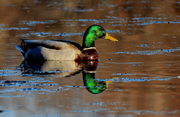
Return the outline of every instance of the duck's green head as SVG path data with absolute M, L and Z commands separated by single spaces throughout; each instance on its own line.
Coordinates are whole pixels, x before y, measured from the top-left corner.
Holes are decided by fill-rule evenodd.
M 101 38 L 108 39 L 112 41 L 119 41 L 113 37 L 108 35 L 108 32 L 107 34 L 105 30 L 102 26 L 98 25 L 91 25 L 86 31 L 84 35 L 83 42 L 83 48 L 95 47 L 94 46 L 94 41 Z
M 95 78 L 95 73 L 91 73 L 85 72 L 83 70 L 83 78 L 84 84 L 89 92 L 93 94 L 98 94 L 103 92 L 107 87 L 106 86 L 106 82 L 102 81 L 97 81 Z

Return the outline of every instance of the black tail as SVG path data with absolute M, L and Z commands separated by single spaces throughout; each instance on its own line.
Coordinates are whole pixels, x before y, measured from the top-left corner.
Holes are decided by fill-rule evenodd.
M 23 57 L 25 53 L 21 46 L 16 46 L 16 49 L 23 54 Z

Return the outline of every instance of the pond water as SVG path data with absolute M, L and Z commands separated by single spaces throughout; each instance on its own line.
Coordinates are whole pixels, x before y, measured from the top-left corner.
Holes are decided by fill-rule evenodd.
M 178 117 L 180 114 L 180 43 L 180 37 L 180 1 L 176 0 L 108 0 L 95 0 L 91 1 L 85 0 L 45 0 L 47 1 L 39 0 L 1 0 L 0 3 L 0 117 L 94 117 L 137 117 Z M 89 25 L 96 24 L 102 25 L 106 29 L 108 33 L 117 38 L 119 42 L 113 42 L 106 40 L 96 40 L 96 47 L 99 53 L 99 61 L 79 64 L 73 61 L 48 61 L 44 63 L 31 63 L 23 62 L 23 57 L 14 47 L 20 43 L 20 39 L 37 39 L 41 40 L 48 39 L 58 39 L 74 41 L 81 44 L 84 32 Z

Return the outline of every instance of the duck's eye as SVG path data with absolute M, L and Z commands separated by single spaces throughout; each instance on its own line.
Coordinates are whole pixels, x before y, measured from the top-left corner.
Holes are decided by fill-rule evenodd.
M 99 38 L 103 38 L 106 34 L 104 31 L 99 35 Z
M 103 38 L 106 34 L 106 32 L 103 32 Z
M 93 32 L 95 36 L 96 35 L 97 37 L 97 31 L 94 30 Z
M 106 33 L 103 28 L 100 28 L 96 30 L 93 30 L 94 35 L 98 38 L 101 38 L 105 36 L 106 34 Z

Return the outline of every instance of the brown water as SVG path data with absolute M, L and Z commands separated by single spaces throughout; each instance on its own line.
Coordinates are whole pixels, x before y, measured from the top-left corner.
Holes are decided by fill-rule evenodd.
M 1 0 L 0 3 L 0 117 L 137 117 L 178 117 L 180 114 L 180 32 L 180 0 L 137 0 L 94 0 L 90 1 L 86 0 L 33 0 Z M 92 71 L 84 70 L 88 65 L 78 65 L 72 61 L 68 62 L 61 61 L 57 62 L 47 62 L 36 68 L 36 73 L 32 72 L 28 72 L 28 68 L 22 70 L 19 66 L 23 60 L 22 55 L 15 49 L 15 45 L 19 44 L 21 38 L 36 39 L 60 39 L 73 41 L 78 43 L 82 43 L 82 36 L 87 27 L 92 24 L 98 24 L 103 26 L 111 34 L 120 40 L 116 43 L 105 40 L 100 40 L 96 41 L 96 46 L 100 55 L 96 70 Z M 86 79 L 87 74 L 92 75 L 91 81 L 100 85 L 102 93 L 94 94 L 86 89 L 89 87 L 83 84 L 91 82 Z

